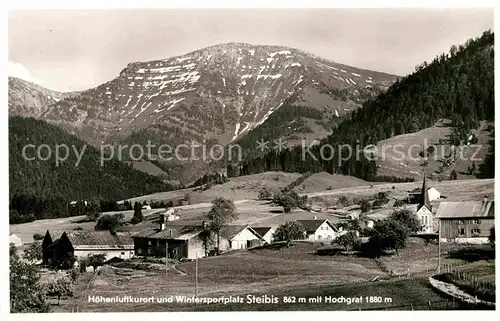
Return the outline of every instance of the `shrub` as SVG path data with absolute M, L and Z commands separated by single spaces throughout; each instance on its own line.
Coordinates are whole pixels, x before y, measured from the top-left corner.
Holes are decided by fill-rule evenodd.
M 399 207 L 404 206 L 405 202 L 404 204 L 404 201 L 400 200 L 396 200 L 394 204 L 394 207 Z
M 264 187 L 259 191 L 258 195 L 258 199 L 261 200 L 268 200 L 272 198 L 272 194 L 270 190 L 266 187 Z
M 291 222 L 287 222 L 279 226 L 276 230 L 273 235 L 273 242 L 284 241 L 289 245 L 292 240 L 305 239 L 305 228 L 301 223 L 292 221 Z
M 60 277 L 48 283 L 45 287 L 46 295 L 49 296 L 56 296 L 58 299 L 58 306 L 60 303 L 60 299 L 63 297 L 72 297 L 74 293 L 73 294 L 73 290 L 72 283 L 68 277 L 64 276 L 65 277 Z
M 415 233 L 420 231 L 424 228 L 423 227 L 420 221 L 416 215 L 409 210 L 405 209 L 404 209 L 393 212 L 389 217 L 389 219 L 394 220 L 398 222 L 404 226 L 406 228 L 407 228 L 409 233 Z
M 33 233 L 33 239 L 34 241 L 38 241 L 43 240 L 45 236 L 44 235 L 39 233 L 35 233 L 34 235 Z
M 340 236 L 335 240 L 333 242 L 338 244 L 342 246 L 347 250 L 352 249 L 350 250 L 359 248 L 361 242 L 355 231 L 350 231 Z
M 119 213 L 120 214 L 110 215 L 105 215 L 100 218 L 97 223 L 95 227 L 95 230 L 108 230 L 112 233 L 116 232 L 121 227 L 123 218 L 123 214 Z
M 339 202 L 345 207 L 351 205 L 350 201 L 348 197 L 343 195 L 339 198 Z
M 361 211 L 362 213 L 366 213 L 370 211 L 372 207 L 369 201 L 365 199 L 363 199 L 359 202 L 360 208 L 361 206 Z
M 80 273 L 79 269 L 77 267 L 73 267 L 70 271 L 70 277 L 74 283 L 75 282 L 76 282 Z

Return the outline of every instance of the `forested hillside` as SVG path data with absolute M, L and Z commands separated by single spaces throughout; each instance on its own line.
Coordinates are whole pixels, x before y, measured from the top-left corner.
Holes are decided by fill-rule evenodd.
M 339 162 L 339 152 L 330 160 L 329 148 L 323 148 L 323 159 L 319 158 L 321 145 L 329 144 L 335 147 L 344 144 L 348 144 L 354 147 L 358 144 L 362 147 L 398 135 L 417 131 L 431 126 L 440 118 L 450 118 L 455 129 L 449 140 L 457 144 L 464 140 L 467 134 L 472 128 L 476 128 L 479 120 L 494 120 L 494 34 L 487 30 L 480 38 L 470 39 L 464 45 L 452 46 L 449 53 L 439 55 L 430 63 L 424 62 L 411 74 L 393 84 L 386 93 L 381 94 L 375 99 L 366 101 L 361 108 L 352 113 L 334 129 L 332 134 L 315 146 L 310 148 L 311 153 L 317 157 L 317 162 L 307 152 L 303 161 L 303 149 L 298 147 L 278 153 L 271 152 L 262 157 L 256 158 L 238 165 L 239 169 L 229 165 L 228 171 L 234 175 L 250 174 L 271 170 L 280 170 L 292 172 L 321 171 L 351 175 L 367 180 L 377 180 L 376 163 L 365 158 L 362 153 L 358 158 L 352 157 L 348 160 Z
M 28 206 L 25 213 L 18 214 L 33 214 L 37 218 L 64 216 L 64 212 L 68 201 L 73 200 L 118 200 L 156 192 L 169 190 L 170 187 L 157 178 L 133 169 L 124 163 L 117 160 L 104 161 L 104 166 L 100 166 L 100 151 L 85 143 L 81 140 L 59 128 L 44 121 L 20 117 L 9 117 L 9 185 L 10 199 L 24 195 L 30 195 L 29 199 L 33 206 Z M 69 149 L 68 159 L 56 165 L 55 156 L 56 145 L 67 145 Z M 40 154 L 45 161 L 36 156 L 36 148 L 43 144 L 48 146 L 40 150 Z M 23 147 L 31 144 L 26 150 L 26 156 L 32 160 L 28 160 L 23 157 Z M 77 154 L 81 154 L 83 149 L 83 156 L 78 164 Z M 64 148 L 59 148 L 61 157 L 65 154 Z M 50 158 L 48 154 L 49 146 L 52 154 Z

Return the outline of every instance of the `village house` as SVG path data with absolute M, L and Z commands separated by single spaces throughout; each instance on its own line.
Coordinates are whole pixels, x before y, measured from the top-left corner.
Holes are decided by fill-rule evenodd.
M 232 226 L 225 226 L 221 229 L 220 234 L 221 239 L 219 247 L 220 251 L 243 249 L 261 245 L 265 242 L 261 235 L 249 226 L 238 226 L 234 225 Z
M 327 219 L 317 220 L 316 218 L 312 220 L 296 220 L 304 226 L 306 235 L 305 234 L 305 238 L 312 241 L 330 241 L 336 239 L 340 234 L 338 229 Z
M 426 186 L 429 202 L 431 202 L 442 199 L 441 198 L 441 193 L 434 187 L 430 187 L 429 189 L 425 176 L 426 175 L 424 172 L 424 181 Z M 421 188 L 417 188 L 409 192 L 409 198 L 412 203 L 420 203 L 422 200 L 423 191 L 423 187 Z
M 483 201 L 447 202 L 441 202 L 437 211 L 436 217 L 439 219 L 440 231 L 440 237 L 441 241 L 446 242 L 472 243 L 476 244 L 487 243 L 491 227 L 495 225 L 494 214 L 494 201 L 489 201 L 486 196 Z
M 430 203 L 429 190 L 427 187 L 426 178 L 424 175 L 423 183 L 419 200 L 419 204 L 416 211 L 416 215 L 420 221 L 423 228 L 419 233 L 423 234 L 424 233 L 433 233 L 433 218 L 432 207 Z
M 440 192 L 436 189 L 437 188 L 432 187 L 427 190 L 430 203 L 431 202 L 436 200 L 440 200 L 441 196 Z
M 43 257 L 42 261 L 44 265 L 55 267 L 66 268 L 71 267 L 70 263 L 73 259 L 84 258 L 96 254 L 104 254 L 106 261 L 113 258 L 128 259 L 134 256 L 134 242 L 129 232 L 118 232 L 113 234 L 108 231 L 47 231 L 44 238 L 42 244 Z
M 23 242 L 21 238 L 15 234 L 11 233 L 9 236 L 9 244 L 14 244 L 15 247 L 19 247 L 23 246 Z
M 183 259 L 181 258 L 194 259 L 197 257 L 204 257 L 210 250 L 210 248 L 205 249 L 204 243 L 202 238 L 203 226 L 174 226 L 166 226 L 165 222 L 161 222 L 160 228 L 149 228 L 141 231 L 133 235 L 135 253 L 140 256 L 148 256 L 165 257 L 168 253 L 168 258 L 175 259 Z
M 253 230 L 259 234 L 265 242 L 269 244 L 272 243 L 273 239 L 273 235 L 275 231 L 276 230 L 272 227 L 253 227 Z

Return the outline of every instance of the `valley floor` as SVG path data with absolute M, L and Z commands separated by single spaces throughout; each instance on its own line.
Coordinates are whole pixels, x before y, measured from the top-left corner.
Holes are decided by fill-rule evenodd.
M 166 276 L 164 264 L 143 263 L 134 265 L 129 262 L 118 263 L 114 266 L 102 266 L 84 296 L 64 301 L 62 306 L 84 312 L 180 311 L 255 310 L 331 310 L 392 309 L 402 310 L 421 309 L 428 310 L 431 302 L 431 309 L 444 309 L 459 308 L 458 304 L 452 302 L 429 285 L 427 278 L 435 273 L 437 265 L 437 248 L 435 244 L 423 245 L 421 240 L 415 239 L 398 255 L 375 260 L 356 256 L 332 255 L 322 256 L 315 254 L 320 244 L 302 242 L 294 244 L 290 248 L 241 250 L 216 257 L 203 258 L 198 260 L 198 285 L 195 290 L 196 276 L 195 261 L 170 265 Z M 197 291 L 198 298 L 243 297 L 243 303 L 219 304 L 196 304 L 176 302 L 158 304 L 157 299 L 182 296 L 193 297 Z M 113 298 L 127 296 L 138 298 L 154 298 L 154 302 L 136 303 L 119 303 L 89 302 L 89 297 Z M 325 296 L 350 298 L 363 297 L 363 303 L 340 303 L 310 302 L 318 296 Z M 470 266 L 469 270 L 474 270 L 475 266 L 463 260 L 446 256 L 446 252 L 454 248 L 450 246 L 443 249 L 443 263 L 455 266 Z M 258 297 L 276 297 L 280 302 L 273 304 L 249 303 L 247 295 Z M 286 303 L 283 299 L 291 296 L 306 298 L 306 302 Z M 382 302 L 369 302 L 369 297 L 382 298 Z

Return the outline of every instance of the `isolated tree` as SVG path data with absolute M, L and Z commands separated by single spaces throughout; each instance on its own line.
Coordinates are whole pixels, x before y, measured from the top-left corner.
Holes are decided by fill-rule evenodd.
M 278 241 L 283 241 L 287 242 L 287 246 L 290 246 L 292 240 L 297 240 L 305 238 L 305 229 L 302 224 L 298 222 L 291 221 L 283 224 L 279 226 L 276 230 L 273 235 L 273 241 L 277 242 Z
M 33 240 L 35 241 L 39 241 L 44 239 L 44 235 L 40 233 L 37 233 L 33 234 Z
M 366 213 L 370 211 L 371 209 L 371 205 L 369 201 L 365 199 L 363 199 L 359 202 L 360 208 L 361 206 L 361 211 L 362 213 Z
M 351 231 L 361 231 L 362 229 L 362 224 L 361 220 L 355 218 L 349 220 L 340 222 L 338 225 L 338 226 L 344 230 Z
M 80 274 L 80 272 L 79 268 L 75 266 L 70 270 L 69 275 L 71 279 L 74 283 L 76 283 L 78 278 Z
M 92 266 L 95 272 L 96 268 L 103 265 L 105 261 L 105 254 L 92 254 L 94 255 L 89 255 L 86 259 L 86 264 L 88 264 L 88 266 Z
M 100 218 L 99 219 L 95 227 L 95 230 L 108 230 L 112 233 L 116 233 L 121 226 L 122 224 L 123 217 L 124 217 L 122 213 L 118 213 L 118 214 L 111 215 L 111 214 L 104 215 Z
M 209 229 L 217 236 L 217 250 L 219 253 L 220 243 L 220 232 L 223 226 L 228 224 L 232 221 L 238 218 L 238 216 L 235 210 L 235 206 L 233 201 L 229 199 L 219 197 L 212 200 L 212 206 L 211 210 L 207 213 L 206 217 L 209 223 L 208 224 Z
M 347 250 L 356 248 L 360 243 L 360 240 L 355 231 L 350 231 L 338 237 L 333 241 L 336 243 L 342 246 Z
M 40 283 L 40 272 L 38 267 L 34 264 L 28 261 L 20 259 L 20 258 L 15 247 L 11 246 L 9 251 L 10 257 L 9 263 L 10 271 L 10 313 L 32 313 L 49 312 L 50 308 L 45 299 L 45 295 Z
M 209 227 L 204 227 L 202 231 L 199 235 L 200 240 L 201 239 L 205 254 L 205 256 L 209 256 L 208 255 L 209 250 L 213 244 L 213 234 Z
M 475 162 L 474 163 L 473 161 L 472 166 L 468 167 L 468 171 L 470 175 L 476 175 L 476 172 L 477 170 Z
M 282 207 L 283 205 L 283 210 L 286 214 L 287 213 L 291 212 L 291 210 L 297 207 L 297 201 L 287 194 L 282 194 L 282 195 L 279 200 L 279 203 Z
M 349 198 L 346 196 L 344 195 L 340 197 L 338 201 L 345 207 L 351 205 Z
M 91 202 L 86 205 L 88 206 L 84 206 L 84 209 L 87 221 L 96 221 L 99 217 L 100 212 L 100 208 L 98 204 L 96 203 Z
M 404 209 L 393 212 L 388 218 L 396 221 L 400 223 L 405 227 L 407 228 L 409 233 L 415 233 L 420 232 L 423 228 L 421 222 L 418 218 L 414 213 L 407 209 Z
M 398 221 L 391 219 L 384 219 L 375 222 L 374 227 L 372 230 L 371 229 L 368 247 L 372 252 L 371 254 L 379 255 L 383 250 L 387 250 L 392 249 L 398 252 L 398 250 L 403 248 L 406 246 L 406 242 L 409 236 L 408 228 L 402 224 Z
M 270 190 L 266 187 L 264 187 L 259 191 L 258 195 L 258 199 L 261 200 L 268 200 L 272 198 L 272 194 Z
M 394 204 L 394 207 L 399 207 L 404 206 L 405 202 L 404 204 L 404 201 L 400 200 L 396 200 Z
M 67 276 L 62 277 L 58 277 L 45 285 L 46 296 L 56 296 L 58 300 L 58 305 L 60 305 L 60 299 L 63 297 L 72 297 L 74 293 L 73 290 L 73 285 L 71 281 Z
M 450 180 L 457 180 L 458 176 L 455 170 L 453 169 L 450 175 Z
M 132 220 L 131 218 L 131 223 L 134 224 L 136 224 L 143 221 L 142 206 L 139 202 L 135 202 L 134 207 L 134 214 Z
M 283 207 L 285 213 L 289 213 L 293 209 L 297 207 L 303 208 L 307 208 L 307 202 L 308 200 L 307 196 L 300 197 L 294 190 L 284 189 L 283 191 L 274 194 L 272 202 Z

